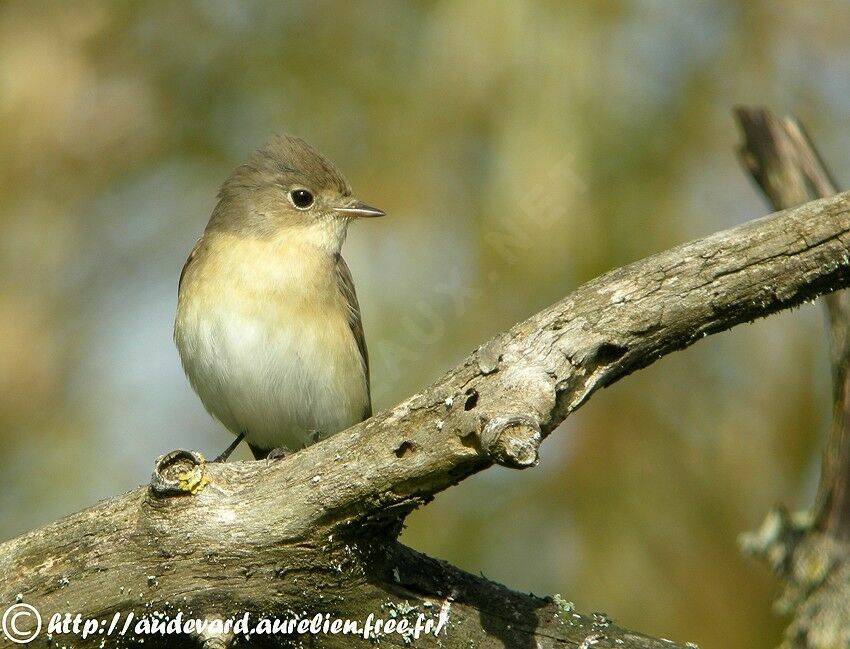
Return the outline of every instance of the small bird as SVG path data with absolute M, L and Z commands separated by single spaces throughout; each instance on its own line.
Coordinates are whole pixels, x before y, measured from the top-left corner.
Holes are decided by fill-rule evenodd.
M 180 276 L 174 338 L 187 377 L 209 413 L 238 437 L 216 460 L 224 461 L 244 437 L 257 459 L 286 454 L 353 425 L 371 416 L 368 355 L 352 276 L 340 252 L 352 219 L 384 216 L 383 212 L 356 199 L 348 182 L 331 162 L 298 137 L 277 136 L 251 155 L 247 163 L 236 168 L 222 186 L 208 225 L 188 257 Z

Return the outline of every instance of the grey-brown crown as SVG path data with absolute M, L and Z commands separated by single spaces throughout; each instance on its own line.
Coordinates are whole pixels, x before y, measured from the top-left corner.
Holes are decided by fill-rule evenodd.
M 302 139 L 291 135 L 278 135 L 273 137 L 261 148 L 251 154 L 247 163 L 237 168 L 225 182 L 221 191 L 222 196 L 235 189 L 242 188 L 253 188 L 270 182 L 301 185 L 315 192 L 325 189 L 334 189 L 344 196 L 351 195 L 351 186 L 335 165 Z

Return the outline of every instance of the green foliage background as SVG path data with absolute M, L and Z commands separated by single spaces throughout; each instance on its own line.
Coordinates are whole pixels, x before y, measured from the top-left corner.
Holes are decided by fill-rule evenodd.
M 8 538 L 147 480 L 154 456 L 178 446 L 217 453 L 230 439 L 205 413 L 183 377 L 170 337 L 177 278 L 184 258 L 207 220 L 219 182 L 273 131 L 301 134 L 340 165 L 362 198 L 388 211 L 389 218 L 354 225 L 345 251 L 358 285 L 371 352 L 376 408 L 388 407 L 453 366 L 476 345 L 606 270 L 767 211 L 735 159 L 734 103 L 759 103 L 803 118 L 839 178 L 850 170 L 850 49 L 847 2 L 616 0 L 592 2 L 449 0 L 425 2 L 132 1 L 4 2 L 0 7 L 0 437 L 0 538 Z M 495 468 L 451 490 L 411 518 L 403 540 L 417 548 L 519 589 L 560 594 L 583 610 L 604 610 L 626 626 L 706 647 L 773 647 L 783 625 L 769 610 L 775 586 L 765 568 L 739 556 L 735 535 L 756 525 L 775 501 L 802 508 L 812 501 L 830 404 L 824 330 L 819 309 L 809 307 L 705 340 L 598 394 L 546 442 L 540 468 L 520 473 Z

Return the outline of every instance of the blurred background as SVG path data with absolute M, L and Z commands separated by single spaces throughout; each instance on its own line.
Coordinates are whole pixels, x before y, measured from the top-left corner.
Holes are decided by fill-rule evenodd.
M 170 337 L 180 268 L 213 207 L 223 177 L 273 132 L 298 133 L 337 162 L 361 198 L 384 209 L 389 217 L 352 226 L 345 252 L 357 282 L 371 355 L 375 407 L 387 408 L 450 369 L 475 346 L 611 268 L 764 214 L 767 209 L 734 157 L 738 136 L 729 110 L 737 103 L 761 104 L 801 117 L 839 180 L 850 172 L 849 2 L 608 0 L 597 2 L 458 0 L 419 2 L 136 1 L 8 2 L 0 4 L 0 226 L 0 539 L 6 539 L 147 481 L 155 456 L 178 446 L 216 455 L 232 438 L 205 413 L 183 375 Z M 825 331 L 819 306 L 810 306 L 707 339 L 599 393 L 546 441 L 539 468 L 521 473 L 495 468 L 462 483 L 410 518 L 403 540 L 414 547 L 520 590 L 562 595 L 584 611 L 605 611 L 628 627 L 708 647 L 774 647 L 784 623 L 770 612 L 775 585 L 765 567 L 739 555 L 736 534 L 757 526 L 774 502 L 804 508 L 812 502 L 830 406 Z

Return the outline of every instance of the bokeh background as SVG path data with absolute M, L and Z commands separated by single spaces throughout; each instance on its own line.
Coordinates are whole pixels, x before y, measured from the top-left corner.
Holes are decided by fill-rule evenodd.
M 595 2 L 460 0 L 421 2 L 135 1 L 7 2 L 0 4 L 0 534 L 3 540 L 146 481 L 156 455 L 179 446 L 216 454 L 231 438 L 207 416 L 183 376 L 170 336 L 178 276 L 185 257 L 204 226 L 221 180 L 272 132 L 299 133 L 338 163 L 362 198 L 388 211 L 388 218 L 353 225 L 345 251 L 357 282 L 372 359 L 375 406 L 386 408 L 441 375 L 478 344 L 611 268 L 767 212 L 735 158 L 736 130 L 729 111 L 737 103 L 765 104 L 803 119 L 839 180 L 850 171 L 849 3 L 778 0 L 697 2 L 608 0 Z M 414 547 L 521 590 L 562 595 L 584 611 L 606 611 L 625 626 L 707 647 L 773 647 L 784 623 L 770 612 L 775 586 L 765 567 L 739 555 L 736 534 L 756 526 L 774 502 L 805 508 L 812 500 L 829 409 L 828 367 L 820 308 L 808 306 L 706 340 L 599 393 L 548 440 L 538 469 L 518 473 L 496 468 L 464 482 L 412 516 L 403 539 Z

